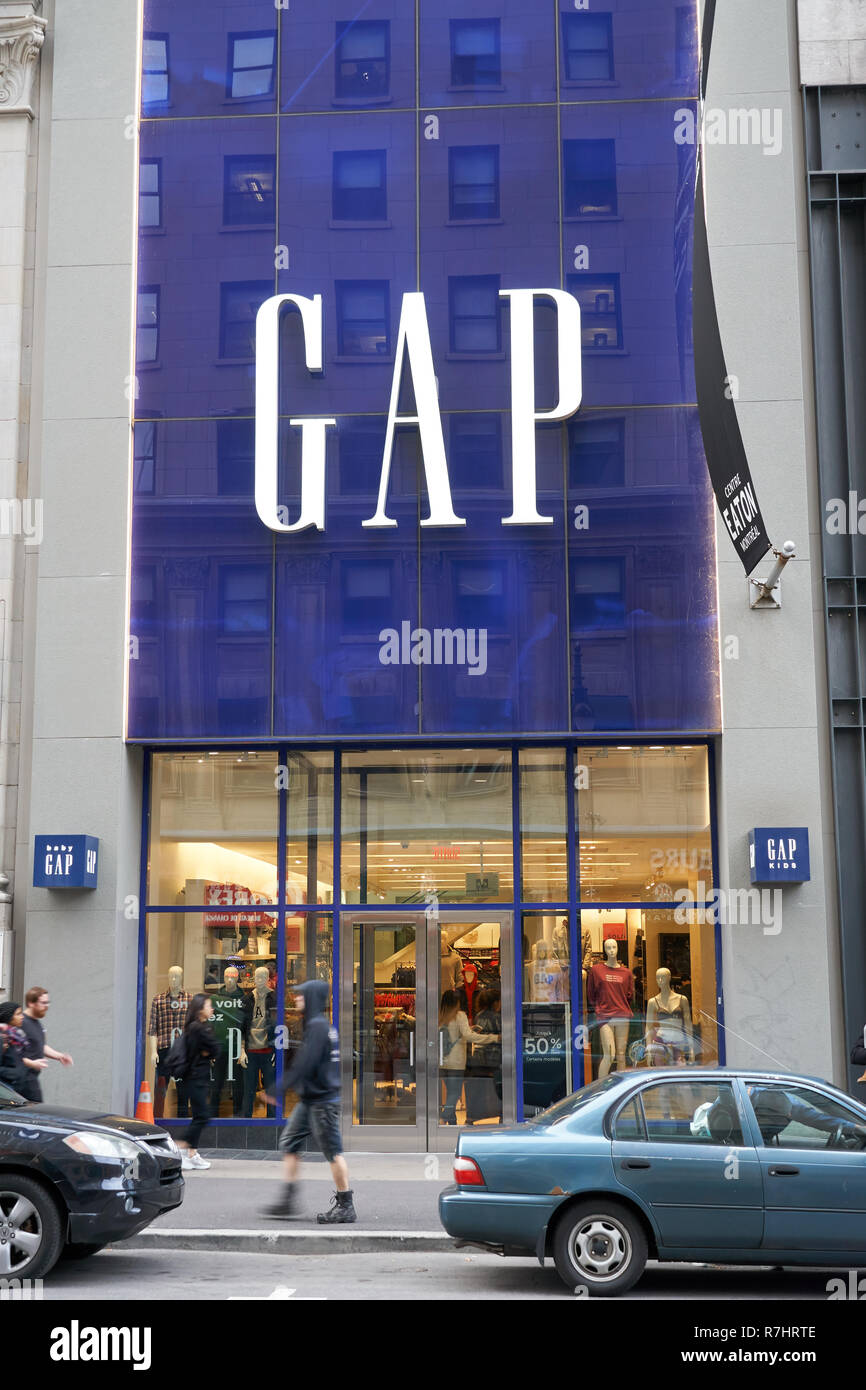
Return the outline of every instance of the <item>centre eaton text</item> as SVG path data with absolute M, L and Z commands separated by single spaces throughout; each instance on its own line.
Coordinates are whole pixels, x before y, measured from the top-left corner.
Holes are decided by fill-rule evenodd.
M 743 485 L 738 472 L 727 483 L 724 490 L 726 505 L 721 509 L 724 522 L 733 542 L 744 552 L 758 535 L 758 528 L 751 525 L 758 513 L 758 509 L 751 481 Z

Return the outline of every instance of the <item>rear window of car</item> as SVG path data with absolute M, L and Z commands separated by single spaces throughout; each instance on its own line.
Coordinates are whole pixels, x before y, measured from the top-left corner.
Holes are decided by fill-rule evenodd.
M 604 1079 L 595 1081 L 577 1091 L 548 1109 L 540 1113 L 527 1122 L 533 1125 L 546 1126 L 553 1125 L 571 1116 L 590 1103 L 621 1085 L 624 1078 L 621 1074 L 615 1073 Z

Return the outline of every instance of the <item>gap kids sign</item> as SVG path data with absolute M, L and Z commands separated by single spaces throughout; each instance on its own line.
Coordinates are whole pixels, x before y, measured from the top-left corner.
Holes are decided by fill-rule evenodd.
M 582 397 L 580 305 L 574 296 L 560 289 L 500 289 L 499 295 L 510 302 L 511 343 L 512 510 L 501 525 L 552 525 L 554 517 L 539 514 L 537 507 L 535 424 L 567 420 L 578 410 Z M 302 430 L 300 516 L 289 522 L 287 509 L 278 503 L 280 320 L 284 309 L 291 304 L 301 315 L 307 371 L 322 372 L 323 298 L 281 293 L 267 300 L 258 311 L 256 326 L 256 398 L 255 503 L 259 518 L 275 532 L 298 532 L 308 528 L 325 530 L 325 479 L 327 430 L 337 424 L 334 418 L 292 418 L 289 424 Z M 421 291 L 403 295 L 376 511 L 360 525 L 374 530 L 398 526 L 387 512 L 388 491 L 396 426 L 414 425 L 418 429 L 430 514 L 419 522 L 422 527 L 462 527 L 467 522 L 454 512 L 425 300 Z M 558 402 L 551 410 L 536 410 L 535 393 L 534 309 L 536 299 L 552 300 L 557 314 Z M 416 414 L 404 414 L 398 408 L 401 380 L 406 366 L 411 370 Z
M 88 835 L 36 835 L 34 845 L 34 863 L 33 886 L 48 888 L 97 888 L 99 839 Z

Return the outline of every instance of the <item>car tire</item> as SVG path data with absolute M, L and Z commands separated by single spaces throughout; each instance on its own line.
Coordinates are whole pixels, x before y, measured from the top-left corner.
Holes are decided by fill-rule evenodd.
M 0 1172 L 0 1278 L 40 1278 L 47 1274 L 57 1262 L 63 1245 L 64 1235 L 63 1223 L 55 1201 L 45 1187 L 31 1178 L 14 1173 L 8 1175 Z
M 96 1254 L 105 1248 L 105 1244 L 66 1243 L 58 1257 L 62 1260 L 82 1260 Z
M 614 1297 L 629 1290 L 643 1274 L 648 1255 L 647 1239 L 640 1221 L 627 1207 L 614 1200 L 602 1198 L 584 1201 L 569 1208 L 559 1221 L 554 1232 L 553 1255 L 557 1272 L 565 1284 L 576 1292 L 582 1288 L 592 1297 Z

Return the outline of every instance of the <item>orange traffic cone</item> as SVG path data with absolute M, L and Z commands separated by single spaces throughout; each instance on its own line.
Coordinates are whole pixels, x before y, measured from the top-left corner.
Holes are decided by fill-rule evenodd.
M 144 1080 L 141 1084 L 139 1098 L 135 1112 L 135 1119 L 154 1124 L 154 1116 L 152 1098 L 152 1094 L 148 1083 Z

